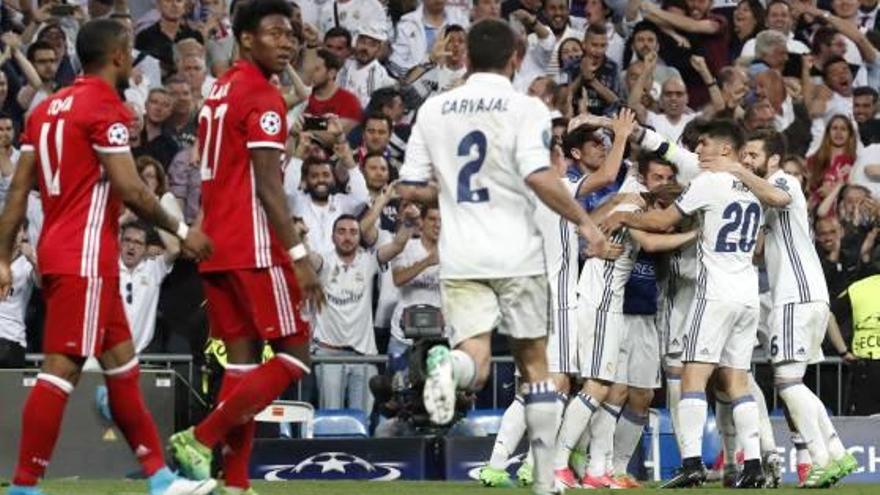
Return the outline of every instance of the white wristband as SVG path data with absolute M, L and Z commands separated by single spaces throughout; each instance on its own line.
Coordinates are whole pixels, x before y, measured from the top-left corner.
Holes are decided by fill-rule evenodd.
M 301 243 L 296 245 L 289 249 L 289 253 L 294 262 L 298 261 L 308 256 L 308 252 L 305 246 Z
M 185 240 L 189 232 L 189 228 L 183 220 L 180 220 L 175 235 L 181 240 Z

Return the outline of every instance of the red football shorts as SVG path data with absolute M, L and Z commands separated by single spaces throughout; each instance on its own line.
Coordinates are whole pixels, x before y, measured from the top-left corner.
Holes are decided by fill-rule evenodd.
M 43 276 L 46 311 L 43 348 L 45 354 L 51 353 L 82 357 L 99 356 L 121 343 L 132 340 L 130 330 L 120 294 L 118 277 L 83 277 L 75 275 L 49 275 Z
M 201 273 L 207 301 L 207 311 L 212 336 L 225 342 L 241 339 L 247 339 L 271 341 L 281 339 L 291 343 L 306 343 L 309 337 L 309 326 L 300 316 L 301 295 L 292 268 L 288 265 L 247 269 Z

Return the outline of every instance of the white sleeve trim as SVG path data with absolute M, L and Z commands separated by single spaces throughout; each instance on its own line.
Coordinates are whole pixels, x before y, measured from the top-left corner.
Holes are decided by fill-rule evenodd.
M 286 149 L 284 145 L 280 143 L 271 141 L 253 141 L 247 143 L 247 149 L 262 148 L 270 148 L 285 151 Z
M 93 145 L 93 149 L 101 153 L 105 153 L 109 154 L 130 152 L 130 146 L 118 146 L 108 147 Z
M 23 152 L 33 152 L 35 149 L 33 145 L 28 144 L 24 144 L 20 146 L 20 151 Z

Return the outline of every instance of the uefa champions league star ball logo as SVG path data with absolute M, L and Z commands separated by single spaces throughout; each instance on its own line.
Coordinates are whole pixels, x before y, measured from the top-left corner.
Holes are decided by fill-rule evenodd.
M 260 470 L 265 471 L 263 478 L 267 481 L 280 481 L 294 479 L 357 479 L 375 481 L 389 481 L 401 478 L 401 469 L 405 464 L 400 462 L 380 462 L 372 463 L 354 455 L 343 452 L 323 452 L 309 457 L 297 464 L 291 465 L 272 465 L 262 466 Z
M 274 112 L 270 111 L 263 114 L 260 119 L 260 125 L 262 130 L 268 135 L 273 136 L 278 134 L 281 130 L 281 126 L 282 122 L 280 116 Z
M 129 144 L 129 136 L 128 129 L 123 123 L 115 123 L 107 130 L 107 136 L 109 144 L 115 146 L 124 146 Z

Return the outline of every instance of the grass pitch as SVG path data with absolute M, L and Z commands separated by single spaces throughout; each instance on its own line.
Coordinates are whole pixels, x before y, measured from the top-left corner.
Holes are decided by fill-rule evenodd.
M 525 489 L 495 489 L 483 488 L 476 483 L 456 482 L 380 482 L 358 481 L 293 481 L 272 483 L 264 482 L 256 482 L 253 487 L 262 495 L 460 495 L 473 495 L 477 494 L 490 495 L 524 495 L 532 493 Z M 96 481 L 60 480 L 45 482 L 42 487 L 46 495 L 143 495 L 147 493 L 145 481 Z M 833 495 L 880 495 L 880 485 L 846 485 L 833 488 Z M 787 495 L 803 495 L 804 492 L 793 487 L 786 487 L 775 490 L 749 490 L 748 494 Z M 674 492 L 696 495 L 706 493 L 722 494 L 722 488 L 709 488 L 678 490 Z M 670 491 L 649 488 L 635 491 L 634 494 L 665 493 Z M 579 490 L 569 490 L 568 493 L 583 493 Z

